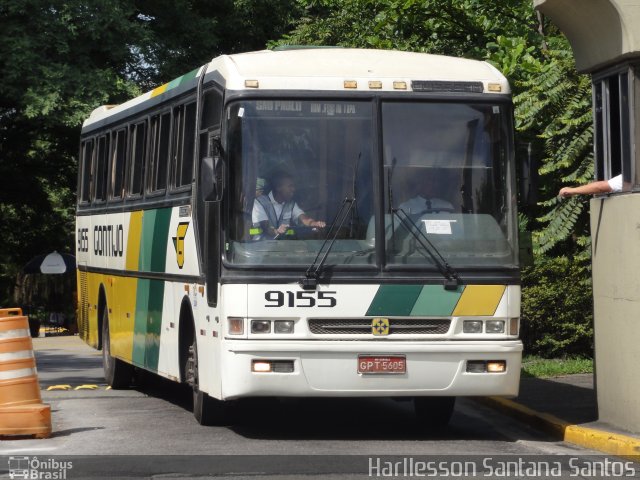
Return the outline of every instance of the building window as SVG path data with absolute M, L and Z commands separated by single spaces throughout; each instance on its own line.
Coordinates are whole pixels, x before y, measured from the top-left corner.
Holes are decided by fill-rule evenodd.
M 594 75 L 593 83 L 594 137 L 594 144 L 596 168 L 596 180 L 607 180 L 622 174 L 624 190 L 629 190 L 632 184 L 639 184 L 635 178 L 636 164 L 634 148 L 634 117 L 633 113 L 634 97 L 634 84 L 638 82 L 632 68 L 626 66 L 615 71 L 610 71 L 600 75 Z

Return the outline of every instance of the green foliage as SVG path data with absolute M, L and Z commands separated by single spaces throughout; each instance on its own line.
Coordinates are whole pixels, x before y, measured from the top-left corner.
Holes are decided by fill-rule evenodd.
M 534 234 L 534 248 L 537 253 L 546 253 L 564 242 L 564 251 L 578 251 L 584 256 L 588 256 L 588 211 L 586 207 L 589 199 L 576 197 L 562 202 L 556 195 L 563 185 L 583 184 L 593 179 L 593 165 L 592 142 L 593 132 L 591 110 L 591 86 L 589 77 L 576 73 L 571 51 L 564 39 L 555 38 L 546 56 L 536 61 L 538 65 L 537 74 L 518 83 L 522 91 L 515 97 L 517 126 L 520 132 L 538 132 L 536 136 L 544 141 L 544 155 L 539 171 L 541 176 L 542 214 L 538 219 L 542 227 Z
M 531 2 L 487 2 L 483 0 L 467 0 L 454 2 L 446 0 L 300 0 L 305 9 L 305 14 L 291 33 L 274 44 L 333 45 L 367 48 L 396 49 L 478 58 L 485 58 L 487 43 L 505 32 L 530 37 L 535 33 L 529 26 L 534 18 Z
M 560 257 L 541 260 L 534 266 L 523 271 L 521 333 L 526 353 L 549 358 L 573 356 L 591 357 L 593 345 L 593 314 L 589 266 L 587 262 Z
M 546 359 L 533 356 L 525 356 L 522 361 L 522 377 L 528 377 L 545 378 L 576 374 L 582 374 L 593 373 L 593 359 L 589 358 L 574 357 L 568 358 Z
M 285 32 L 300 10 L 296 0 L 10 0 L 4 0 L 0 6 L 0 170 L 3 186 L 0 195 L 0 304 L 9 304 L 17 273 L 32 256 L 54 250 L 74 252 L 74 217 L 78 145 L 81 125 L 93 109 L 104 104 L 117 104 L 202 65 L 218 54 L 264 47 L 268 40 Z

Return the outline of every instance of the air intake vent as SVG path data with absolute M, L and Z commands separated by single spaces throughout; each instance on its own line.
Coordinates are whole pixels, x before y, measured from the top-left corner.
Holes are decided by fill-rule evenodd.
M 412 81 L 412 89 L 416 92 L 447 92 L 470 93 L 483 93 L 484 87 L 482 82 L 465 82 L 443 81 Z
M 308 319 L 309 329 L 313 334 L 334 335 L 338 334 L 347 335 L 372 335 L 372 319 L 363 318 L 357 319 L 316 319 Z M 449 329 L 451 321 L 443 319 L 406 318 L 402 319 L 389 319 L 389 335 L 443 335 L 447 333 Z
M 88 291 L 87 272 L 82 270 L 79 271 L 80 285 L 80 295 L 78 308 L 79 312 L 78 321 L 78 330 L 81 338 L 86 341 L 88 340 L 89 328 L 89 308 Z

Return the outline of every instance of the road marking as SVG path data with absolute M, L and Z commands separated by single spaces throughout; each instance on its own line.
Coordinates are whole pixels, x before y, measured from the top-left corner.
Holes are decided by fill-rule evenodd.
M 95 390 L 99 389 L 99 386 L 94 384 L 83 384 L 85 385 L 81 385 L 74 388 L 74 390 Z
M 61 390 L 71 390 L 72 387 L 69 385 L 52 385 L 54 386 L 49 386 L 47 389 L 47 391 Z

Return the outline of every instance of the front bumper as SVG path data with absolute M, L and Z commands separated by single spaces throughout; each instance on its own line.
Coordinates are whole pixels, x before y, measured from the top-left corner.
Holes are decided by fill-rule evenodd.
M 227 399 L 255 396 L 327 397 L 408 396 L 518 396 L 522 350 L 522 344 L 519 340 L 494 342 L 420 342 L 396 341 L 392 342 L 368 341 L 327 342 L 321 341 L 273 341 L 227 340 L 222 342 L 222 398 Z M 358 354 L 375 355 L 406 355 L 406 373 L 397 375 L 364 375 L 357 372 Z M 289 360 L 294 362 L 294 371 L 290 373 L 256 373 L 251 371 L 252 360 Z M 466 373 L 467 360 L 506 360 L 508 369 L 503 373 Z

